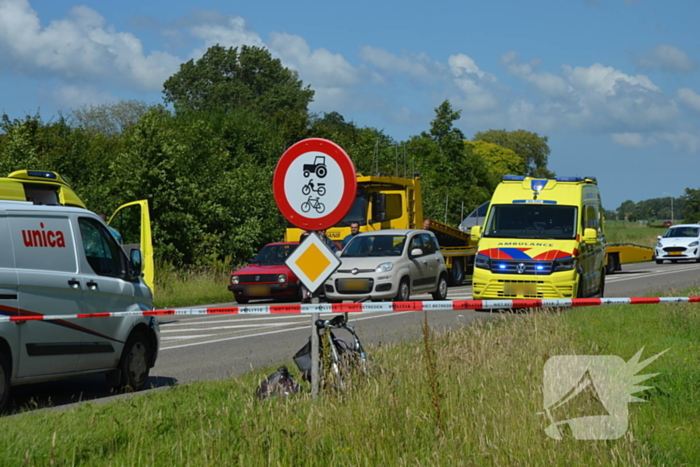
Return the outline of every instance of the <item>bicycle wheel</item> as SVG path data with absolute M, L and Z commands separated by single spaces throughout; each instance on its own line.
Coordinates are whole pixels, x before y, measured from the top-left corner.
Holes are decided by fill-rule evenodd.
M 325 205 L 319 202 L 317 202 L 315 208 L 316 209 L 318 213 L 323 213 L 325 209 Z
M 302 212 L 306 213 L 307 212 L 310 210 L 311 206 L 309 202 L 308 201 L 303 203 L 302 202 L 301 208 Z

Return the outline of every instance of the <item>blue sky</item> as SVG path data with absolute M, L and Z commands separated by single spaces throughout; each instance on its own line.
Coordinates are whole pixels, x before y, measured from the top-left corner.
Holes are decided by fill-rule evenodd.
M 130 99 L 162 103 L 162 83 L 189 59 L 198 59 L 211 45 L 238 46 L 245 44 L 266 47 L 316 91 L 312 112 L 339 112 L 357 125 L 378 127 L 399 141 L 428 129 L 436 107 L 447 98 L 463 115 L 457 123 L 469 139 L 476 132 L 491 129 L 523 129 L 547 136 L 552 150 L 548 166 L 559 175 L 596 175 L 606 209 L 616 209 L 623 201 L 682 195 L 685 187 L 698 188 L 700 168 L 700 35 L 697 24 L 700 13 L 700 1 L 616 0 L 386 1 L 323 2 L 319 1 L 226 2 L 211 0 L 193 2 L 153 0 L 143 1 L 0 0 L 0 111 L 15 119 L 39 111 L 44 120 L 80 107 Z

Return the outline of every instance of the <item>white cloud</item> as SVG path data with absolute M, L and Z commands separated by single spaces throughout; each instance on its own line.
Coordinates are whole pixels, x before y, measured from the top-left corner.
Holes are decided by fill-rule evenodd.
M 517 52 L 508 52 L 501 57 L 501 63 L 510 74 L 536 86 L 540 94 L 529 94 L 527 100 L 517 101 L 509 107 L 509 118 L 520 124 L 528 123 L 538 129 L 547 130 L 566 128 L 591 130 L 623 134 L 662 129 L 676 120 L 679 112 L 675 101 L 667 96 L 645 75 L 628 75 L 617 69 L 597 63 L 588 67 L 563 65 L 559 74 L 536 71 L 539 62 L 519 63 Z
M 624 147 L 631 148 L 642 148 L 650 146 L 657 144 L 657 140 L 651 137 L 647 137 L 639 133 L 612 133 L 611 136 L 612 140 L 617 144 Z
M 679 101 L 689 108 L 695 111 L 700 112 L 700 95 L 696 94 L 692 89 L 688 88 L 682 88 L 677 90 L 676 95 Z
M 528 64 L 524 64 L 518 63 L 518 52 L 512 51 L 502 55 L 500 61 L 506 68 L 509 73 L 520 78 L 524 79 L 537 87 L 537 89 L 545 94 L 554 98 L 560 98 L 565 97 L 571 93 L 571 88 L 562 77 L 546 72 L 534 72 L 540 61 L 534 61 Z
M 675 150 L 685 151 L 690 154 L 696 153 L 700 148 L 700 137 L 697 133 L 693 133 L 684 131 L 676 131 L 674 132 L 653 132 L 647 135 L 639 133 L 617 133 L 611 134 L 612 141 L 621 146 L 629 148 L 643 148 L 657 145 L 662 142 L 666 142 L 671 144 Z
M 77 109 L 83 106 L 98 105 L 116 101 L 119 100 L 109 93 L 100 90 L 93 86 L 60 85 L 55 88 L 51 91 L 51 97 L 54 102 L 63 107 L 69 109 Z
M 689 153 L 696 153 L 700 148 L 700 136 L 696 131 L 695 133 L 679 131 L 680 132 L 674 132 L 660 133 L 657 137 L 670 143 L 675 150 L 684 150 Z
M 680 49 L 672 45 L 664 44 L 660 44 L 646 51 L 644 58 L 638 58 L 634 60 L 640 68 L 648 70 L 658 68 L 667 72 L 677 72 L 688 73 L 697 70 L 697 62 L 690 59 L 686 53 Z
M 402 57 L 397 56 L 384 49 L 367 46 L 361 46 L 359 53 L 359 58 L 368 64 L 373 66 L 387 74 L 404 74 L 414 78 L 426 81 L 431 81 L 446 70 L 443 64 L 432 61 L 425 53 L 417 54 L 404 53 Z
M 301 77 L 319 87 L 347 87 L 357 84 L 359 80 L 358 71 L 340 54 L 334 54 L 323 48 L 311 50 L 306 41 L 299 36 L 272 32 L 269 44 L 270 49 L 280 56 L 284 64 L 299 71 Z
M 49 76 L 58 77 L 71 83 L 86 82 L 125 84 L 134 89 L 158 91 L 165 79 L 177 70 L 181 60 L 165 52 L 144 53 L 141 41 L 129 33 L 118 32 L 111 26 L 105 26 L 105 18 L 86 6 L 75 6 L 64 19 L 53 21 L 47 27 L 42 26 L 36 13 L 31 7 L 27 0 L 3 0 L 0 4 L 0 64 L 28 76 Z
M 190 57 L 196 60 L 202 57 L 209 48 L 217 44 L 223 47 L 239 47 L 244 45 L 261 47 L 265 44 L 258 34 L 248 28 L 244 19 L 240 17 L 224 15 L 215 12 L 196 10 L 192 18 L 185 22 L 186 29 L 195 38 L 203 41 L 203 47 L 197 48 L 190 53 Z

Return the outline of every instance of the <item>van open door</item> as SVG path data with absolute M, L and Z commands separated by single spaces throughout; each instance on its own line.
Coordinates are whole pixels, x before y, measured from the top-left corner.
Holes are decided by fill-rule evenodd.
M 142 254 L 143 262 L 143 269 L 142 267 L 144 281 L 150 288 L 153 295 L 155 296 L 154 284 L 154 265 L 152 239 L 150 220 L 150 216 L 147 199 L 128 203 L 121 206 L 114 212 L 107 223 L 111 227 L 118 231 L 122 239 L 122 245 L 128 258 L 132 249 L 140 249 Z

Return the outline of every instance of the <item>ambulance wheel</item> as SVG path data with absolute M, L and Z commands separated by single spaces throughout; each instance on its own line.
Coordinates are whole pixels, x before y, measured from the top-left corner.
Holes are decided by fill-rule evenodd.
M 10 360 L 6 354 L 0 354 L 0 413 L 3 413 L 7 406 L 10 395 L 10 389 L 11 367 Z
M 152 359 L 152 350 L 150 346 L 150 341 L 144 333 L 140 331 L 134 331 L 126 342 L 119 366 L 121 379 L 119 385 L 120 389 L 136 391 L 140 391 L 146 386 L 150 369 L 149 364 Z

